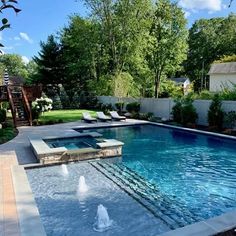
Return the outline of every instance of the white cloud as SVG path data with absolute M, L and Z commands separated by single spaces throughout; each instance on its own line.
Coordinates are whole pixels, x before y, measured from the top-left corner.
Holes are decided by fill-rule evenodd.
M 19 41 L 20 39 L 20 37 L 16 36 L 15 35 L 14 40 Z
M 29 59 L 28 57 L 24 56 L 22 56 L 22 59 L 25 64 L 28 64 L 30 60 Z
M 192 14 L 190 12 L 186 11 L 184 11 L 185 18 L 187 18 Z
M 217 11 L 221 10 L 223 6 L 222 5 L 222 0 L 180 0 L 179 3 L 179 5 L 185 9 L 192 10 L 207 10 L 211 12 Z
M 20 37 L 30 43 L 33 43 L 33 40 L 29 37 L 27 33 L 21 32 L 20 33 Z

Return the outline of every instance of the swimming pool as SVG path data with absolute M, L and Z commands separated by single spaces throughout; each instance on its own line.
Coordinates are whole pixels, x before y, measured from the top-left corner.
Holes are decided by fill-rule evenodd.
M 49 139 L 45 139 L 44 142 L 51 148 L 65 147 L 66 149 L 71 150 L 79 149 L 83 148 L 94 147 L 96 146 L 96 139 L 90 136 L 85 136 L 81 137 L 75 137 L 63 138 Z
M 235 141 L 230 140 L 207 135 L 198 134 L 169 128 L 165 128 L 153 125 L 140 125 L 137 126 L 97 129 L 97 132 L 101 133 L 105 138 L 114 138 L 123 141 L 125 144 L 123 148 L 123 164 L 157 186 L 160 192 L 166 195 L 173 201 L 192 212 L 198 219 L 207 219 L 211 217 L 216 216 L 236 208 L 236 202 L 235 198 L 236 192 L 236 156 Z
M 94 219 L 96 215 L 96 208 L 98 204 L 103 204 L 107 207 L 112 218 L 115 222 L 114 227 L 101 235 L 155 235 L 225 213 L 236 208 L 235 196 L 236 192 L 236 162 L 235 141 L 210 135 L 204 135 L 172 128 L 168 128 L 148 124 L 119 127 L 91 129 L 102 134 L 104 139 L 116 139 L 124 142 L 122 160 L 120 159 L 116 162 L 111 162 L 107 160 L 82 163 L 73 163 L 68 165 L 69 175 L 64 177 L 61 172 L 61 166 L 32 169 L 27 170 L 27 175 L 37 203 L 44 226 L 48 235 L 99 235 L 93 229 Z M 80 175 L 84 175 L 89 186 L 88 195 L 78 198 L 76 191 Z M 78 130 L 86 133 L 89 129 Z

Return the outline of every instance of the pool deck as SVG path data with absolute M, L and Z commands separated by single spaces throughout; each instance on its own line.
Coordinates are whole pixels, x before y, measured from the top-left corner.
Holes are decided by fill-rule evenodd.
M 0 236 L 8 236 L 17 235 L 21 236 L 26 235 L 30 235 L 30 229 L 35 230 L 35 226 L 37 230 L 34 235 L 45 235 L 43 228 L 40 224 L 40 221 L 37 209 L 35 206 L 34 199 L 32 194 L 25 174 L 21 174 L 25 169 L 20 165 L 37 164 L 36 158 L 30 148 L 29 137 L 60 136 L 69 136 L 78 133 L 73 128 L 81 128 L 106 126 L 128 125 L 146 123 L 145 121 L 128 120 L 121 122 L 101 122 L 90 124 L 82 122 L 77 122 L 35 127 L 18 127 L 19 133 L 17 137 L 7 143 L 0 146 Z M 200 235 L 202 236 L 213 235 L 224 230 L 232 228 L 236 226 L 236 211 L 233 211 L 214 218 L 168 232 L 162 235 L 169 236 L 175 236 L 180 235 L 184 236 L 191 235 Z M 20 186 L 16 183 L 20 180 L 26 182 Z M 29 222 L 27 217 L 33 217 L 32 221 Z M 29 201 L 29 206 L 26 205 Z

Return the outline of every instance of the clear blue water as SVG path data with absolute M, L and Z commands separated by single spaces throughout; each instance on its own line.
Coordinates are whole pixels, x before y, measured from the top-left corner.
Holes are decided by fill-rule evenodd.
M 58 165 L 45 168 L 40 168 L 27 170 L 28 177 L 40 214 L 43 225 L 48 236 L 138 236 L 154 236 L 160 233 L 169 231 L 169 228 L 151 214 L 131 197 L 125 193 L 114 183 L 108 179 L 102 174 L 95 169 L 88 163 L 73 163 L 67 165 L 69 176 L 63 176 L 62 167 Z M 94 226 L 97 209 L 98 204 L 102 204 L 106 207 L 111 220 L 113 220 L 113 226 L 107 231 L 102 233 L 94 231 Z M 84 176 L 89 190 L 83 194 L 77 194 L 78 185 L 80 176 Z
M 97 129 L 96 131 L 103 134 L 104 138 L 114 138 L 124 142 L 123 153 L 123 164 L 130 168 L 146 179 L 150 182 L 155 184 L 162 193 L 168 196 L 179 204 L 188 209 L 201 219 L 207 219 L 211 217 L 216 216 L 236 208 L 236 142 L 228 139 L 218 138 L 211 136 L 203 135 L 150 125 L 142 125 L 140 126 L 111 128 Z
M 96 145 L 95 140 L 94 138 L 90 137 L 69 137 L 71 138 L 50 139 L 44 140 L 49 147 L 52 148 L 64 147 L 70 150 L 78 149 L 91 147 Z
M 85 236 L 95 236 L 99 235 L 110 236 L 152 236 L 198 221 L 219 215 L 236 208 L 236 141 L 172 129 L 151 125 L 136 126 L 95 129 L 106 138 L 113 138 L 124 142 L 122 163 L 109 163 L 112 159 L 107 159 L 102 162 L 82 163 L 72 163 L 67 166 L 69 172 L 68 176 L 63 175 L 62 166 L 56 166 L 26 170 L 47 235 L 52 236 L 72 235 Z M 93 230 L 97 208 L 98 204 L 103 204 L 108 210 L 110 217 L 114 222 L 112 228 L 106 232 L 100 233 Z M 89 187 L 89 191 L 81 195 L 77 195 L 78 181 L 83 174 Z M 134 191 L 132 197 L 123 191 L 118 186 Z M 137 202 L 137 196 L 145 200 Z

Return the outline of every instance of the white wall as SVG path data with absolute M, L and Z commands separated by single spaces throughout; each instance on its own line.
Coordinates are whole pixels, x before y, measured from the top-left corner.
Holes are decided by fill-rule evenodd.
M 236 74 L 212 74 L 214 75 L 210 75 L 210 86 L 209 90 L 213 92 L 220 91 L 223 89 L 221 88 L 228 87 L 230 89 L 234 88 L 232 83 L 236 84 Z
M 146 113 L 150 112 L 154 114 L 154 116 L 163 118 L 164 117 L 170 120 L 172 109 L 175 103 L 172 99 L 164 98 L 165 99 L 146 98 L 120 98 L 108 96 L 99 96 L 98 99 L 101 103 L 108 104 L 112 104 L 115 109 L 115 103 L 119 101 L 122 101 L 127 104 L 128 103 L 136 101 L 140 103 L 141 107 L 140 112 L 142 113 Z M 207 115 L 211 101 L 209 100 L 195 100 L 193 104 L 196 109 L 198 116 L 197 124 L 202 125 L 208 125 L 207 116 Z M 222 107 L 225 112 L 234 111 L 236 111 L 236 101 L 223 101 L 222 103 Z

